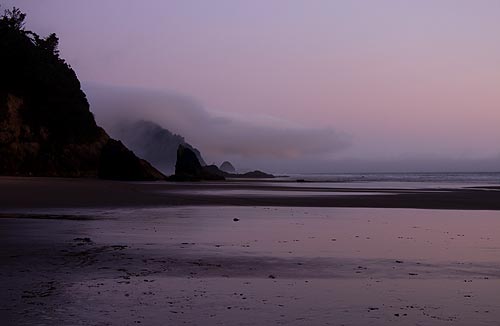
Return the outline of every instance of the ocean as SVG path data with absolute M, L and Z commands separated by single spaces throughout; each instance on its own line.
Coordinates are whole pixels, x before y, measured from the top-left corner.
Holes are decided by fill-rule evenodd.
M 285 177 L 278 177 L 275 181 L 307 181 L 292 183 L 298 186 L 309 186 L 308 182 L 314 182 L 314 186 L 329 187 L 336 188 L 340 187 L 379 188 L 456 188 L 500 185 L 500 172 L 460 173 L 441 173 L 320 173 L 298 174 L 290 174 Z

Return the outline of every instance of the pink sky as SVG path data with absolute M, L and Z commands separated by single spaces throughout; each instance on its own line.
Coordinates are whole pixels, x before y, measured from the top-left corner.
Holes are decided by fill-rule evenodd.
M 494 156 L 500 154 L 500 2 L 491 0 L 395 1 L 283 1 L 258 0 L 246 1 L 229 0 L 223 1 L 125 1 L 119 0 L 97 1 L 37 1 L 4 1 L 4 7 L 15 5 L 28 13 L 28 27 L 42 34 L 56 32 L 61 38 L 61 52 L 84 82 L 176 92 L 193 98 L 212 114 L 237 118 L 255 123 L 280 124 L 310 129 L 319 128 L 331 129 L 349 138 L 350 146 L 342 150 L 332 149 L 328 156 L 334 159 L 351 157 L 376 159 L 421 158 L 472 158 Z

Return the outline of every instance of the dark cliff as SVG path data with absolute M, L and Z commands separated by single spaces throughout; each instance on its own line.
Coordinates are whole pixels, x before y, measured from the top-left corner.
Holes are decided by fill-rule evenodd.
M 78 177 L 83 176 L 130 180 L 156 180 L 164 177 L 161 173 L 127 149 L 122 143 L 112 140 L 104 130 L 97 125 L 79 81 L 74 71 L 59 55 L 57 50 L 58 38 L 54 33 L 43 39 L 33 32 L 24 30 L 24 14 L 15 9 L 5 13 L 0 20 L 0 175 L 22 175 Z

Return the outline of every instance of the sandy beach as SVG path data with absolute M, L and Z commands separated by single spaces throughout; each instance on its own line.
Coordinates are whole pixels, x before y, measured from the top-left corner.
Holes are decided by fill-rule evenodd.
M 34 178 L 0 177 L 0 206 L 4 213 L 8 210 L 54 208 L 105 208 L 198 205 L 209 206 L 256 206 L 309 207 L 351 207 L 396 208 L 447 209 L 480 210 L 500 210 L 500 186 L 487 185 L 464 187 L 417 188 L 407 189 L 386 187 L 380 188 L 375 184 L 369 187 L 352 185 L 346 187 L 341 184 L 337 187 L 325 187 L 318 183 L 303 183 L 280 181 L 273 182 L 259 181 L 195 182 L 178 183 L 172 182 L 125 182 L 90 179 Z
M 496 325 L 500 317 L 496 286 L 500 283 L 499 240 L 495 233 L 500 229 L 500 212 L 484 209 L 495 205 L 496 188 L 463 190 L 345 189 L 297 188 L 287 183 L 270 185 L 257 182 L 214 184 L 123 183 L 91 180 L 56 179 L 2 178 L 0 231 L 1 253 L 1 317 L 9 325 L 369 325 Z M 355 201 L 366 207 L 374 203 L 390 207 L 408 202 L 408 208 L 385 208 L 339 207 Z M 444 209 L 462 197 L 468 198 L 458 209 Z M 434 198 L 429 202 L 410 202 L 416 198 Z M 399 196 L 407 198 L 391 205 L 391 199 Z M 306 203 L 318 203 L 317 207 L 307 207 Z M 412 209 L 427 206 L 440 209 Z

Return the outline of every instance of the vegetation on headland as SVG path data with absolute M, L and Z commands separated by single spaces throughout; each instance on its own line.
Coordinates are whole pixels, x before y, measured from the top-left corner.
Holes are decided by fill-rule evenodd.
M 98 126 L 89 108 L 89 104 L 74 70 L 60 57 L 58 48 L 59 38 L 53 33 L 44 38 L 24 28 L 26 15 L 16 8 L 4 11 L 0 21 L 0 175 L 22 175 L 79 177 L 83 176 L 132 180 L 151 180 L 165 178 L 162 174 L 145 161 L 138 158 L 120 142 L 111 139 L 105 131 Z
M 0 175 L 58 176 L 71 177 L 98 177 L 106 179 L 133 180 L 150 180 L 165 179 L 165 176 L 146 161 L 139 158 L 119 141 L 110 138 L 104 130 L 97 125 L 79 81 L 73 69 L 60 57 L 58 48 L 59 42 L 57 35 L 53 33 L 44 38 L 24 28 L 26 15 L 16 8 L 4 12 L 0 19 L 0 101 Z M 222 180 L 227 177 L 268 178 L 273 176 L 259 171 L 250 172 L 245 174 L 234 174 L 222 171 L 215 165 L 206 166 L 199 152 L 180 137 L 154 124 L 142 122 L 134 131 L 142 133 L 133 135 L 132 140 L 143 139 L 138 143 L 127 141 L 158 164 L 168 165 L 177 156 L 175 180 Z M 191 163 L 196 165 L 196 171 L 187 169 Z

